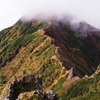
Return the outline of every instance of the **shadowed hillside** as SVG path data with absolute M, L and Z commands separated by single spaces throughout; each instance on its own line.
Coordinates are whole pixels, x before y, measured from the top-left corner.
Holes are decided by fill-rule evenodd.
M 75 71 L 75 73 L 79 76 L 84 76 L 85 74 L 90 75 L 95 71 L 97 67 L 100 62 L 100 37 L 99 32 L 91 31 L 87 31 L 87 33 L 78 33 L 80 32 L 76 30 L 76 31 L 69 26 L 71 25 L 67 25 L 61 22 L 59 22 L 58 25 L 52 24 L 49 28 L 45 29 L 45 34 L 50 36 L 51 38 L 52 36 L 52 43 L 56 45 L 58 48 L 59 46 L 58 53 L 58 57 L 59 59 L 63 64 L 66 68 L 67 69 L 71 69 L 69 68 L 74 67 Z M 83 34 L 88 34 L 85 36 L 83 36 Z

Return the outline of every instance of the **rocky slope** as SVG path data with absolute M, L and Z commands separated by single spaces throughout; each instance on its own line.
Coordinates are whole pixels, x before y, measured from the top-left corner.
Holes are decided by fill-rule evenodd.
M 31 91 L 39 90 L 43 90 L 42 94 L 47 93 L 47 95 L 51 89 L 54 91 L 49 93 L 53 93 L 56 92 L 59 96 L 59 99 L 62 100 L 68 99 L 72 99 L 74 100 L 77 96 L 80 100 L 80 96 L 84 94 L 85 93 L 89 94 L 91 89 L 90 87 L 92 83 L 92 81 L 96 79 L 93 77 L 88 85 L 88 89 L 84 90 L 81 94 L 79 89 L 83 89 L 82 84 L 84 84 L 80 82 L 88 82 L 90 79 L 86 81 L 83 79 L 79 79 L 86 75 L 90 76 L 96 71 L 97 67 L 100 63 L 100 31 L 95 28 L 87 24 L 88 23 L 80 22 L 77 27 L 72 26 L 69 22 L 65 22 L 61 20 L 57 20 L 54 18 L 55 19 L 43 20 L 37 20 L 25 21 L 19 20 L 16 24 L 9 28 L 5 29 L 0 32 L 0 91 L 1 97 L 0 95 L 1 100 L 3 100 L 8 97 L 14 95 L 12 99 L 7 98 L 9 99 L 7 100 L 15 100 L 22 95 L 23 100 L 36 100 L 39 98 Z M 9 83 L 8 82 L 12 83 L 15 79 L 16 77 L 17 86 L 14 86 L 14 93 L 10 95 L 10 91 L 12 93 L 7 87 Z M 31 83 L 30 78 L 29 78 L 24 81 L 19 82 L 18 80 L 22 79 L 24 77 L 29 77 L 33 72 L 35 76 Z M 77 90 L 77 94 L 74 95 L 69 93 L 73 90 L 72 94 L 73 93 Z M 99 87 L 99 79 L 96 83 L 96 86 Z M 36 76 L 37 76 L 37 74 L 39 78 L 38 82 L 35 77 Z M 97 74 L 98 79 L 99 78 L 99 74 Z M 80 88 L 76 85 L 79 84 Z M 76 88 L 74 92 L 73 88 Z M 100 92 L 98 91 L 97 91 L 98 95 Z M 44 95 L 43 95 L 41 99 L 43 99 Z

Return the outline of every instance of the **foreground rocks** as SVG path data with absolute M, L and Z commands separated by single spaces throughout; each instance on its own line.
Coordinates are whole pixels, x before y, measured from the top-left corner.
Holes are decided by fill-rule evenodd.
M 15 76 L 15 80 L 14 78 L 13 82 L 8 82 L 8 83 L 4 89 L 3 93 L 0 99 L 1 100 L 23 100 L 22 96 L 19 94 L 26 92 L 28 92 L 34 90 L 33 95 L 38 95 L 36 96 L 40 99 L 38 100 L 58 100 L 58 95 L 54 92 L 52 90 L 45 92 L 42 91 L 41 87 L 41 83 L 38 75 L 35 76 L 34 74 L 29 74 L 31 75 L 24 76 L 19 79 L 18 80 Z
M 40 90 L 35 90 L 34 93 L 36 95 L 43 100 L 58 100 L 58 98 L 59 98 L 57 94 L 51 90 L 50 90 L 46 92 L 44 92 Z
M 4 91 L 2 95 L 1 98 L 0 98 L 1 100 L 16 100 L 16 99 L 18 95 L 20 92 L 24 92 L 23 87 L 25 87 L 25 86 L 23 86 L 23 84 L 26 84 L 26 86 L 31 86 L 30 88 L 32 88 L 32 83 L 34 85 L 34 83 L 37 83 L 38 84 L 37 82 L 38 82 L 38 78 L 34 76 L 34 74 L 30 74 L 31 75 L 23 76 L 23 77 L 21 77 L 20 79 L 16 79 L 16 76 L 15 79 L 13 80 L 13 82 L 8 82 L 8 84 L 6 85 L 6 87 L 4 88 Z M 21 87 L 19 88 L 19 86 Z M 26 83 L 27 83 L 27 84 Z M 18 93 L 17 93 L 18 92 Z

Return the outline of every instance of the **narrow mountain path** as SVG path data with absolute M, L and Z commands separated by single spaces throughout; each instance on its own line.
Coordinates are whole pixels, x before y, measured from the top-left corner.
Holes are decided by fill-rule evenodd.
M 57 84 L 60 79 L 66 76 L 69 72 L 70 71 L 66 71 L 66 73 L 64 75 L 63 72 L 64 68 L 62 68 L 60 75 L 61 76 L 57 79 L 55 79 L 51 85 L 44 90 L 47 91 L 48 91 L 53 88 L 53 86 Z
M 69 72 L 67 69 L 64 75 L 63 72 L 65 69 L 65 68 L 62 64 L 62 62 L 60 62 L 56 55 L 57 55 L 58 47 L 57 47 L 55 51 L 55 55 L 52 56 L 51 59 L 55 59 L 55 60 L 59 61 L 59 63 L 62 68 L 58 79 L 55 79 L 51 85 L 44 90 L 47 91 L 48 91 L 53 88 L 53 86 L 57 84 L 60 79 L 66 76 Z
M 45 39 L 45 40 L 36 47 L 35 48 L 30 54 L 29 56 L 30 56 L 36 52 L 41 46 L 42 48 L 45 42 L 46 42 L 48 38 Z

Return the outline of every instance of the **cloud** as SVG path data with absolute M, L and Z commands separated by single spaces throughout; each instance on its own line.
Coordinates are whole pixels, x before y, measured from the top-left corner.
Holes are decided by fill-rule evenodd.
M 12 25 L 21 17 L 26 13 L 27 13 L 28 17 L 32 17 L 32 16 L 37 14 L 40 13 L 46 13 L 44 14 L 50 13 L 54 14 L 54 13 L 58 14 L 58 15 L 62 13 L 66 13 L 74 15 L 79 18 L 86 21 L 94 26 L 98 28 L 100 28 L 100 15 L 99 10 L 100 8 L 99 3 L 100 5 L 100 0 L 0 0 L 0 13 L 1 11 L 0 18 L 0 29 L 2 29 L 11 25 Z

